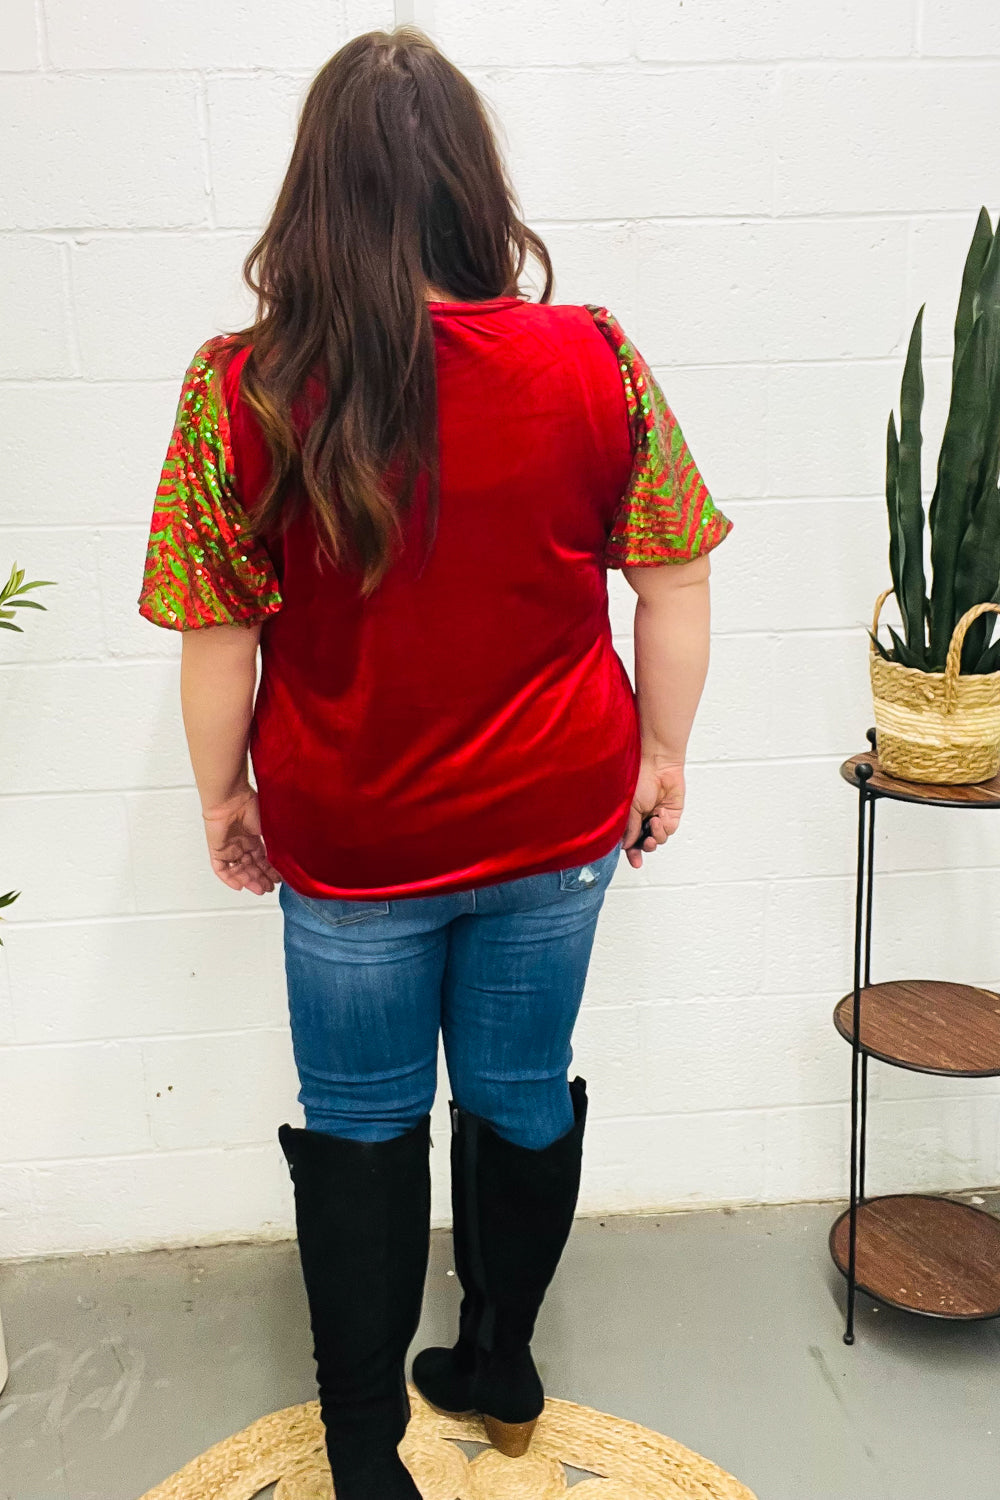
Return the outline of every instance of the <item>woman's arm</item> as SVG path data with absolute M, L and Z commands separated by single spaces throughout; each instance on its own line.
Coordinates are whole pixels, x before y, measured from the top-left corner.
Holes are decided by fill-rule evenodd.
M 652 836 L 644 841 L 643 852 L 651 852 L 677 829 L 684 803 L 684 764 L 688 741 L 708 670 L 710 642 L 710 560 L 707 552 L 688 562 L 648 567 L 625 567 L 622 571 L 637 595 L 634 627 L 636 692 L 642 748 L 640 772 L 625 838 L 628 861 L 637 868 L 642 864 L 642 852 L 629 847 L 637 839 L 644 817 L 650 817 Z
M 267 861 L 261 837 L 256 795 L 249 779 L 248 749 L 256 679 L 256 658 L 261 626 L 260 620 L 242 624 L 223 624 L 185 630 L 182 639 L 181 676 L 181 707 L 191 762 L 198 789 L 213 868 L 226 885 L 260 894 L 272 890 L 280 875 Z
M 218 625 L 183 631 L 182 642 L 181 675 L 181 704 L 190 757 L 204 813 L 211 813 L 241 797 L 249 790 L 248 745 L 253 706 L 260 623 L 244 625 Z

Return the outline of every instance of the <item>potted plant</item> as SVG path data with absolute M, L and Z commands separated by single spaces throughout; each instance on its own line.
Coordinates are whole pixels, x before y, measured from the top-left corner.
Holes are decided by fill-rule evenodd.
M 955 328 L 950 404 L 938 460 L 936 482 L 927 517 L 932 580 L 929 591 L 925 573 L 925 520 L 921 492 L 921 415 L 924 395 L 921 355 L 923 307 L 918 312 L 910 338 L 902 379 L 899 432 L 890 412 L 887 437 L 886 490 L 890 538 L 889 561 L 892 586 L 878 598 L 870 635 L 870 669 L 879 762 L 884 771 L 909 781 L 965 784 L 988 780 L 1000 772 L 1000 641 L 992 643 L 996 615 L 1000 610 L 1000 224 L 995 234 L 985 206 L 980 213 L 965 264 Z M 902 622 L 901 631 L 889 627 L 890 647 L 878 641 L 879 615 L 890 592 L 896 595 Z
M 11 573 L 6 583 L 0 591 L 0 628 L 22 633 L 22 627 L 15 622 L 14 610 L 18 608 L 46 609 L 44 605 L 37 601 L 24 598 L 24 594 L 33 589 L 50 584 L 51 580 L 40 580 L 24 583 L 24 569 L 17 569 L 16 562 L 12 567 Z M 20 893 L 15 890 L 0 894 L 0 909 L 10 906 Z
M 51 583 L 48 579 L 24 583 L 24 570 L 18 570 L 15 562 L 7 582 L 0 591 L 0 628 L 21 632 L 21 628 L 14 620 L 14 609 L 21 608 L 45 609 L 44 604 L 22 597 L 30 590 Z M 2 1322 L 0 1322 L 0 1392 L 2 1392 L 8 1378 L 8 1368 L 3 1335 Z M 21 894 L 15 891 L 9 891 L 0 895 L 0 909 L 7 907 Z

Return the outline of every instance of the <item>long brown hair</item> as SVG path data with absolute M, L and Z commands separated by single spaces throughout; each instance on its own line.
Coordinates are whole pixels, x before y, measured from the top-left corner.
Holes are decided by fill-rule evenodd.
M 251 345 L 241 376 L 241 394 L 260 421 L 273 460 L 269 480 L 254 506 L 250 524 L 256 533 L 284 528 L 307 501 L 315 516 L 318 547 L 335 563 L 360 567 L 364 594 L 374 591 L 391 562 L 422 466 L 429 472 L 427 536 L 432 537 L 438 511 L 437 400 L 433 326 L 424 299 L 430 287 L 465 302 L 520 295 L 518 281 L 530 252 L 546 271 L 542 303 L 552 296 L 552 263 L 542 239 L 521 221 L 495 138 L 488 103 L 420 28 L 404 25 L 357 35 L 328 60 L 312 81 L 302 106 L 291 159 L 270 220 L 243 263 L 244 279 L 258 297 L 254 323 L 234 335 L 234 348 Z M 311 376 L 318 376 L 323 393 L 300 428 L 292 414 Z M 387 484 L 389 466 L 402 478 Z

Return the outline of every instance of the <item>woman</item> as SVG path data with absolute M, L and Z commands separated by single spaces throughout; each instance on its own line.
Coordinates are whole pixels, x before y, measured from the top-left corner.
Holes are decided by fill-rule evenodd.
M 623 845 L 634 868 L 676 829 L 683 805 L 685 749 L 709 658 L 709 557 L 732 525 L 712 502 L 662 391 L 612 313 L 595 305 L 551 305 L 552 267 L 543 242 L 518 219 L 483 100 L 418 28 L 355 37 L 313 79 L 275 211 L 243 268 L 259 307 L 251 327 L 205 341 L 187 369 L 153 514 L 139 612 L 183 633 L 181 705 L 214 871 L 228 886 L 261 894 L 280 884 L 291 1035 L 306 1126 L 278 1130 L 291 1175 L 327 1446 L 338 1500 L 399 1500 L 419 1494 L 397 1452 L 409 1414 L 403 1362 L 417 1326 L 428 1253 L 429 1127 L 440 1033 L 449 1070 L 455 1265 L 464 1291 L 456 1345 L 418 1354 L 412 1379 L 430 1403 L 450 1412 L 479 1411 L 503 1452 L 523 1453 L 545 1399 L 529 1347 L 536 1316 L 569 1234 L 577 1198 L 587 1100 L 584 1079 L 568 1080 L 572 1036 L 600 909 Z M 606 568 L 621 567 L 636 591 L 636 694 L 610 642 Z M 522 298 L 517 283 L 530 250 L 546 271 L 541 302 Z

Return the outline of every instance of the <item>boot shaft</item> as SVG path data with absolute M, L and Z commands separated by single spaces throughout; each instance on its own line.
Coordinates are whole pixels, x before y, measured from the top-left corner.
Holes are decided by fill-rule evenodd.
M 310 1316 L 321 1406 L 332 1467 L 353 1470 L 379 1448 L 392 1450 L 402 1438 L 410 1413 L 404 1378 L 404 1359 L 419 1322 L 428 1259 L 430 1214 L 429 1114 L 405 1135 L 384 1142 L 366 1143 L 282 1124 L 278 1134 L 293 1183 L 299 1254 Z
M 575 1122 L 565 1134 L 541 1150 L 522 1147 L 504 1139 L 487 1122 L 452 1103 L 452 1179 L 456 1270 L 466 1293 L 468 1331 L 484 1350 L 510 1356 L 530 1342 L 537 1315 L 571 1232 L 579 1191 L 587 1101 L 585 1080 L 577 1077 L 570 1086 Z

